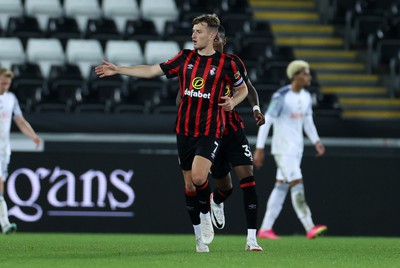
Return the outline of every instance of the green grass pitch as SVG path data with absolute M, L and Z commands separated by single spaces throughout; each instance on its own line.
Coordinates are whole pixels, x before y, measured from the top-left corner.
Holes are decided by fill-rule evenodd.
M 364 237 L 320 237 L 314 240 L 308 240 L 303 236 L 284 236 L 279 240 L 275 241 L 267 240 L 259 240 L 259 244 L 264 248 L 264 252 L 248 252 L 244 251 L 245 241 L 245 236 L 231 235 L 217 235 L 210 247 L 210 253 L 195 253 L 194 235 L 118 234 L 72 234 L 50 233 L 18 233 L 13 235 L 0 235 L 0 268 L 6 268 L 27 267 L 31 268 L 40 267 L 72 267 L 76 268 L 99 267 L 171 267 L 176 268 L 183 267 L 187 268 L 200 267 L 243 267 L 247 268 L 258 267 L 384 267 L 400 267 L 400 238 Z

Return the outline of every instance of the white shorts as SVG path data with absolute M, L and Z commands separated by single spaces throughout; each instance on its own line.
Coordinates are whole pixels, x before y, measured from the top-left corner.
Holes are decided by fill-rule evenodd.
M 8 175 L 8 167 L 10 160 L 10 156 L 0 156 L 0 177 L 1 175 L 0 179 L 1 179 L 5 182 Z
M 293 156 L 291 155 L 274 155 L 275 161 L 277 166 L 277 170 L 276 179 L 278 180 L 282 180 L 288 183 L 289 183 L 294 180 L 301 179 L 302 179 L 302 175 L 300 166 L 301 164 L 302 159 L 302 155 Z

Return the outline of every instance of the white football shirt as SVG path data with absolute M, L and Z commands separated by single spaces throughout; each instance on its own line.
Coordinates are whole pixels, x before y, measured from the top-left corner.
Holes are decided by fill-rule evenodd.
M 312 119 L 312 101 L 311 94 L 303 88 L 298 92 L 293 91 L 289 85 L 283 87 L 273 94 L 272 98 L 266 113 L 266 124 L 260 127 L 257 138 L 257 148 L 264 148 L 265 144 L 271 124 L 273 124 L 273 133 L 271 147 L 271 153 L 274 155 L 300 155 L 303 153 L 304 145 L 304 141 L 303 128 L 306 122 L 311 122 L 311 128 L 315 130 L 315 126 Z M 307 131 L 307 134 L 313 143 L 319 140 L 317 132 L 313 130 L 309 136 L 310 131 Z
M 20 116 L 22 116 L 22 112 L 19 105 L 18 101 L 14 93 L 7 92 L 0 96 L 0 156 L 7 156 L 11 154 L 10 140 L 10 136 L 11 124 L 13 117 Z

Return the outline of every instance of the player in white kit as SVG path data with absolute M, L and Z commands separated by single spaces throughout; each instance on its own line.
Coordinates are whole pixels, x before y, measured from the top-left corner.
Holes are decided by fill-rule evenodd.
M 38 147 L 42 141 L 36 134 L 30 125 L 24 118 L 17 99 L 13 93 L 8 92 L 14 75 L 12 71 L 4 68 L 0 68 L 0 173 L 0 225 L 4 234 L 10 234 L 15 232 L 17 228 L 16 223 L 10 223 L 8 217 L 8 211 L 4 196 L 4 182 L 7 176 L 8 165 L 10 160 L 11 151 L 10 144 L 10 140 L 11 120 L 13 119 L 22 133 L 31 138 Z
M 322 156 L 325 152 L 325 148 L 321 142 L 314 123 L 312 115 L 312 101 L 311 94 L 304 87 L 309 86 L 312 78 L 310 74 L 309 64 L 301 60 L 295 60 L 290 63 L 287 68 L 287 75 L 292 83 L 281 88 L 273 95 L 270 103 L 265 115 L 265 124 L 259 128 L 257 139 L 256 149 L 254 153 L 254 164 L 257 168 L 261 167 L 264 161 L 264 148 L 271 125 L 273 125 L 273 132 L 271 148 L 271 153 L 274 157 L 277 167 L 276 182 L 275 186 L 268 199 L 266 212 L 261 226 L 258 232 L 258 238 L 278 239 L 272 228 L 273 224 L 280 213 L 287 194 L 290 189 L 293 208 L 306 231 L 308 239 L 312 239 L 326 232 L 328 228 L 324 225 L 314 225 L 313 221 L 311 217 L 311 212 L 306 202 L 304 191 L 303 178 L 300 167 L 304 148 L 303 130 L 314 145 L 318 156 Z

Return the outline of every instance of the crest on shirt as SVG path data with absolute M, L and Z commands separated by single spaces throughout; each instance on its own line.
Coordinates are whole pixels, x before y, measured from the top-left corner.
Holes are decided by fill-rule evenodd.
M 235 79 L 238 79 L 240 76 L 240 72 L 239 71 L 234 74 Z
M 211 67 L 210 71 L 210 75 L 212 76 L 215 75 L 217 68 L 216 66 L 209 66 Z

